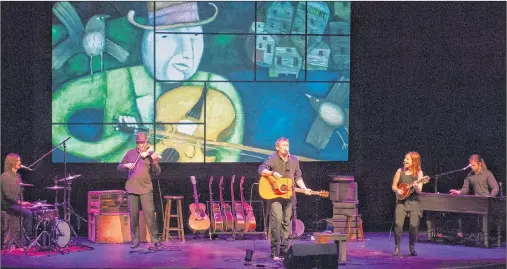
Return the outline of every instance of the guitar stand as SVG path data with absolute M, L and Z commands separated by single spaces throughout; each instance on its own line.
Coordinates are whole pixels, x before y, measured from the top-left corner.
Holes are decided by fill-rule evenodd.
M 250 232 L 239 232 L 234 229 L 232 231 L 226 232 L 213 232 L 212 229 L 213 223 L 213 219 L 210 217 L 211 224 L 209 230 L 208 228 L 209 239 L 213 241 L 213 237 L 220 235 L 230 235 L 229 239 L 225 239 L 233 241 L 236 240 L 236 235 L 239 235 L 243 237 L 246 235 L 263 235 L 265 239 L 266 237 L 267 239 L 267 234 L 266 225 L 264 225 L 264 231 L 260 232 L 256 231 Z M 260 207 L 262 212 L 261 214 L 263 217 L 263 221 L 261 222 L 256 222 L 259 223 L 265 223 L 265 210 L 263 201 L 259 200 L 254 200 L 249 204 L 253 205 L 253 203 L 257 203 L 261 205 Z M 211 210 L 212 210 L 210 206 L 209 201 L 206 201 L 207 210 L 208 216 L 213 216 Z M 226 201 L 224 202 L 228 203 L 231 201 Z

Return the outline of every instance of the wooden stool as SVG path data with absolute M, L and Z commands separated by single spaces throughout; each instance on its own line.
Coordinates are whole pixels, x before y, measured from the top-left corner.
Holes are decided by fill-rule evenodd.
M 166 241 L 173 238 L 170 234 L 170 231 L 177 231 L 179 239 L 185 242 L 184 231 L 183 221 L 182 204 L 183 196 L 163 196 L 167 200 L 166 204 L 164 218 L 164 227 L 163 231 L 162 240 Z M 172 200 L 177 201 L 176 215 L 171 213 L 172 209 Z M 171 227 L 171 217 L 175 217 L 177 221 L 176 227 Z
M 357 222 L 358 220 L 359 224 L 359 237 L 357 235 L 357 228 L 358 227 L 354 228 L 356 232 L 356 238 L 353 240 L 356 240 L 360 237 L 364 243 L 364 238 L 363 223 L 362 219 L 361 214 L 356 214 L 354 215 L 347 215 L 346 223 L 347 227 L 347 232 L 348 240 L 346 241 L 350 241 L 352 240 L 351 235 L 352 227 L 352 222 L 353 220 Z

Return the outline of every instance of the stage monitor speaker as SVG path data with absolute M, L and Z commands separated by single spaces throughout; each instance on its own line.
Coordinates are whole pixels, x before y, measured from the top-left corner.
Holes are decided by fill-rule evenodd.
M 302 243 L 298 244 L 296 243 L 291 246 L 286 254 L 284 258 L 284 264 L 287 269 L 302 269 L 306 268 L 333 269 L 338 268 L 339 247 L 336 243 L 318 244 Z

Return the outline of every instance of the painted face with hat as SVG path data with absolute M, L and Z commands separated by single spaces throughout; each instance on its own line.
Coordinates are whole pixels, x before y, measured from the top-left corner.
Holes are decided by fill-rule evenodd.
M 143 36 L 142 45 L 142 56 L 143 62 L 149 74 L 154 77 L 160 80 L 184 80 L 188 79 L 196 72 L 202 56 L 204 44 L 201 26 L 213 22 L 218 14 L 218 7 L 212 3 L 208 3 L 215 8 L 215 12 L 213 16 L 204 20 L 199 20 L 197 2 L 148 2 L 148 20 L 156 25 L 143 25 L 136 22 L 134 18 L 135 13 L 132 9 L 128 14 L 128 19 L 130 23 L 137 27 L 147 30 Z M 153 32 L 156 28 L 157 33 Z

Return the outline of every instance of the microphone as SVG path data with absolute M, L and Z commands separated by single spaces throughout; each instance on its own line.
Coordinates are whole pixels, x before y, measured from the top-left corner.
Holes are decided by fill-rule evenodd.
M 21 164 L 20 169 L 25 169 L 31 171 L 32 171 L 34 170 L 29 167 L 27 167 L 23 165 L 22 166 Z
M 471 167 L 471 164 L 470 164 L 465 167 L 461 169 L 464 170 L 465 170 Z

